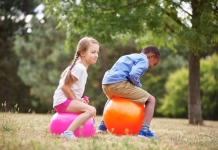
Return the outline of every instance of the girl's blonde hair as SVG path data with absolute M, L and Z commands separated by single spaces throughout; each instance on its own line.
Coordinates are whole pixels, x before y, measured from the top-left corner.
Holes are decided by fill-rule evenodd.
M 65 79 L 65 84 L 72 82 L 73 80 L 71 75 L 71 71 L 79 57 L 81 57 L 81 52 L 83 52 L 87 51 L 90 45 L 93 44 L 97 44 L 99 45 L 98 41 L 93 38 L 89 37 L 85 37 L 81 39 L 78 43 L 76 53 L 75 52 L 74 58 L 70 66 Z

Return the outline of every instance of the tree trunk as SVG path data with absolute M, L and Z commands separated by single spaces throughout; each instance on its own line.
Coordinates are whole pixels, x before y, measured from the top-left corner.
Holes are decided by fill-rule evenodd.
M 189 53 L 189 80 L 188 97 L 188 112 L 189 124 L 202 125 L 203 123 L 201 112 L 200 94 L 200 57 L 196 55 L 190 50 Z

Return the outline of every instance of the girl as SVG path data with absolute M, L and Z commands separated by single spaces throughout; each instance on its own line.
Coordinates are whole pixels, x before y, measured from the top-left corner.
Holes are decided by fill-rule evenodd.
M 88 101 L 87 101 L 83 98 L 81 98 L 84 92 L 85 86 L 87 79 L 88 76 L 87 71 L 89 65 L 97 63 L 96 62 L 98 57 L 99 49 L 99 45 L 98 41 L 92 38 L 88 37 L 83 37 L 79 42 L 77 46 L 77 49 L 73 60 L 70 66 L 65 69 L 61 76 L 58 87 L 55 91 L 53 98 L 53 106 L 56 111 L 61 113 L 66 112 L 76 113 L 80 113 L 80 114 L 71 124 L 66 131 L 64 131 L 61 135 L 61 136 L 67 138 L 65 139 L 70 139 L 75 138 L 74 131 L 87 121 L 89 118 L 97 116 L 96 115 L 96 109 L 92 106 L 88 105 Z

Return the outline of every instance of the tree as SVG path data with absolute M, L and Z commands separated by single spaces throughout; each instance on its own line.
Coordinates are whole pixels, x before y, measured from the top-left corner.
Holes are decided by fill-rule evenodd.
M 166 91 L 167 91 L 165 95 L 161 100 L 162 105 L 158 108 L 158 112 L 162 114 L 166 117 L 180 117 L 185 118 L 187 115 L 188 111 L 187 102 L 186 98 L 188 94 L 187 87 L 188 89 L 188 68 L 182 68 L 170 74 L 167 81 L 165 85 Z M 209 119 L 216 120 L 218 119 L 217 115 L 218 111 L 218 80 L 217 75 L 218 67 L 218 56 L 215 54 L 210 57 L 205 58 L 200 60 L 201 64 L 200 75 L 200 80 L 201 84 L 200 88 L 200 92 L 202 108 L 202 114 L 204 119 Z
M 17 75 L 17 68 L 19 63 L 19 59 L 17 57 L 14 53 L 13 48 L 14 40 L 14 36 L 18 34 L 24 36 L 25 36 L 26 32 L 25 24 L 25 17 L 30 14 L 34 14 L 34 9 L 37 3 L 37 1 L 13 0 L 0 0 L 0 55 L 0 92 L 0 97 L 2 103 L 6 102 L 7 110 L 10 110 L 11 106 L 17 103 L 20 105 L 29 105 L 28 99 L 29 97 L 29 87 L 25 85 Z
M 116 35 L 129 34 L 136 38 L 145 35 L 150 32 L 155 36 L 162 41 L 162 45 L 174 42 L 183 43 L 189 51 L 189 94 L 188 98 L 189 114 L 188 116 L 190 124 L 203 124 L 201 113 L 200 96 L 200 91 L 199 87 L 200 83 L 200 64 L 199 60 L 201 55 L 213 46 L 213 44 L 218 42 L 217 32 L 218 10 L 217 1 L 215 0 L 208 1 L 204 0 L 198 1 L 200 0 L 169 1 L 169 0 L 164 1 L 154 0 L 151 1 L 147 0 L 128 0 L 116 1 L 98 0 L 92 1 L 88 0 L 84 0 L 79 3 L 76 3 L 72 1 L 46 0 L 45 3 L 48 11 L 48 13 L 56 15 L 59 20 L 59 27 L 67 28 L 67 35 L 68 43 L 70 43 L 70 35 L 73 33 L 79 33 L 82 35 L 91 35 L 103 42 L 106 41 L 113 40 Z

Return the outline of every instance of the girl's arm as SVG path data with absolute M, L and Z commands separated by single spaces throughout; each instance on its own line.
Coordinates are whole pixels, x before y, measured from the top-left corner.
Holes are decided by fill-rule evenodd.
M 67 98 L 74 100 L 77 99 L 73 93 L 73 92 L 70 87 L 71 87 L 73 83 L 75 83 L 78 79 L 74 76 L 73 75 L 71 76 L 73 80 L 71 80 L 73 81 L 67 84 L 64 84 L 61 88 Z

